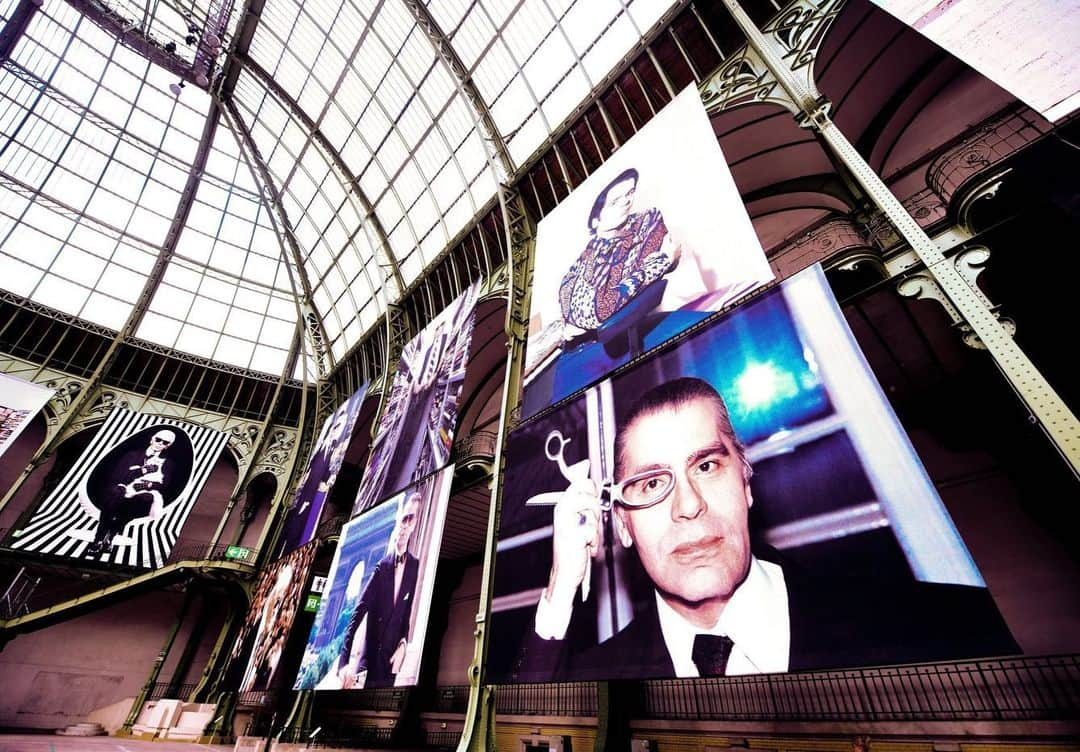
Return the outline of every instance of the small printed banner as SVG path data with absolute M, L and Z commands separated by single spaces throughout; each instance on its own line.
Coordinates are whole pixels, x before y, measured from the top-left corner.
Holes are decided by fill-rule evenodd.
M 336 690 L 415 685 L 418 681 L 437 564 L 454 470 L 451 465 L 361 514 L 343 527 L 325 588 L 320 601 L 293 689 Z
M 264 691 L 272 687 L 298 609 L 303 605 L 305 612 L 309 610 L 303 596 L 310 570 L 318 549 L 318 543 L 311 543 L 265 567 L 255 585 L 251 605 L 232 651 L 225 679 L 225 687 L 243 692 Z
M 285 521 L 279 555 L 284 555 L 311 541 L 314 537 L 322 511 L 335 483 L 353 434 L 359 411 L 367 390 L 366 383 L 356 391 L 325 420 L 313 445 L 306 469 L 297 486 Z
M 19 435 L 54 394 L 54 390 L 4 374 L 0 374 L 0 458 L 15 441 Z
M 23 528 L 13 534 L 12 548 L 22 551 L 91 560 L 112 564 L 156 569 L 165 563 L 194 504 L 204 486 L 228 437 L 223 432 L 173 419 L 144 414 L 115 407 L 76 462 Z
M 471 344 L 480 285 L 477 280 L 404 346 L 380 422 L 374 438 L 371 452 L 353 508 L 354 517 L 449 462 L 458 416 L 458 404 L 471 351 Z

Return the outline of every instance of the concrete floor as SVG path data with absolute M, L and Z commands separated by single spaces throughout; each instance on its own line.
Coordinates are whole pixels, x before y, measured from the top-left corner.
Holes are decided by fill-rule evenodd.
M 102 736 L 96 737 L 69 737 L 46 735 L 22 735 L 0 734 L 0 752 L 209 752 L 232 752 L 234 745 L 210 745 L 187 742 L 156 742 L 127 739 L 119 739 Z

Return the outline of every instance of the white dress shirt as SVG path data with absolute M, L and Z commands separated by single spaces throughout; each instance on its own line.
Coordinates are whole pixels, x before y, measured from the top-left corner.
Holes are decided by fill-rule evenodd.
M 752 557 L 748 574 L 725 606 L 718 622 L 711 629 L 702 629 L 689 623 L 673 610 L 659 594 L 655 594 L 662 633 L 677 677 L 699 677 L 699 672 L 691 657 L 695 635 L 700 634 L 727 635 L 734 643 L 727 665 L 726 675 L 784 672 L 788 670 L 790 646 L 790 627 L 787 590 L 782 570 L 778 565 Z

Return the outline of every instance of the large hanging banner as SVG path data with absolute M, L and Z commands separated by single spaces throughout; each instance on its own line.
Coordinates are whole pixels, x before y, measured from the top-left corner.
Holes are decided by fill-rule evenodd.
M 296 549 L 312 540 L 324 506 L 334 485 L 351 440 L 355 425 L 368 385 L 364 384 L 326 419 L 314 444 L 307 466 L 295 492 L 292 503 L 285 520 L 280 554 L 285 554 Z
M 451 465 L 351 520 L 343 529 L 298 675 L 293 689 L 333 690 L 416 685 L 418 678 L 453 471 Z
M 717 323 L 516 430 L 508 441 L 487 673 L 493 683 L 538 682 L 750 674 L 971 658 L 1019 652 L 957 530 L 858 347 L 817 266 L 722 317 Z
M 774 278 L 721 151 L 696 87 L 690 86 L 677 96 L 538 224 L 522 410 L 526 417 L 590 384 L 645 351 L 660 344 L 762 284 Z
M 1061 121 L 1080 107 L 1080 58 L 1077 54 L 1077 41 L 1080 37 L 1080 4 L 1073 0 L 1055 0 L 1051 2 L 1033 2 L 1029 0 L 871 0 L 876 4 L 1026 103 L 1052 122 Z
M 352 511 L 355 515 L 445 464 L 449 461 L 457 421 L 458 403 L 469 357 L 479 286 L 478 280 L 434 319 L 404 347 L 371 451 L 370 458 Z
M 0 373 L 0 458 L 19 435 L 54 394 L 54 390 L 4 374 Z
M 142 414 L 118 407 L 113 410 L 81 456 L 22 529 L 13 532 L 12 549 L 85 559 L 136 567 L 158 568 L 164 564 L 228 437 L 223 432 L 174 419 Z
M 250 608 L 232 651 L 225 686 L 242 692 L 267 690 L 272 686 L 298 609 L 303 600 L 310 572 L 319 544 L 313 543 L 296 550 L 263 569 L 254 591 Z

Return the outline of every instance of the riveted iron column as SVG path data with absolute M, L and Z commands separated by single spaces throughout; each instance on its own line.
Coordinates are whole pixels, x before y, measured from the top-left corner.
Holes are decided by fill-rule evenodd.
M 491 500 L 478 609 L 474 633 L 474 655 L 468 669 L 469 695 L 459 752 L 485 752 L 494 748 L 495 738 L 494 689 L 484 684 L 493 583 L 496 541 L 500 516 L 503 487 L 502 483 L 504 466 L 503 448 L 519 406 L 523 372 L 533 269 L 534 231 L 520 196 L 510 187 L 501 185 L 499 202 L 503 204 L 509 250 L 507 265 L 507 310 L 505 323 L 508 351 L 495 455 L 495 469 L 491 485 Z
M 157 681 L 165 661 L 169 654 L 195 595 L 190 585 L 186 590 L 178 615 L 159 652 L 155 659 L 149 675 L 140 693 L 134 701 L 127 717 L 120 731 L 120 735 L 131 735 L 133 726 L 142 710 Z
M 747 52 L 755 55 L 764 66 L 763 76 L 773 101 L 779 101 L 794 113 L 801 126 L 814 130 L 905 241 L 981 343 L 1031 414 L 1031 420 L 1038 423 L 1075 474 L 1080 476 L 1080 422 L 1013 339 L 1011 335 L 980 294 L 973 289 L 829 117 L 830 103 L 819 93 L 814 82 L 812 61 L 824 27 L 843 5 L 842 0 L 796 0 L 784 8 L 763 30 L 758 28 L 736 0 L 723 0 L 724 6 L 748 39 Z

